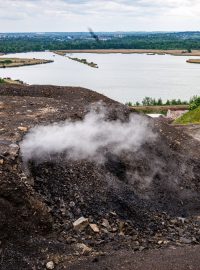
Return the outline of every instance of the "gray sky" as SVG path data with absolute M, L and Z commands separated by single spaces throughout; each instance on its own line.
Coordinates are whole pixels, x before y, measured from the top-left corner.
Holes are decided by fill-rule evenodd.
M 191 31 L 196 30 L 200 30 L 200 0 L 97 0 L 10 0 L 0 0 L 0 32 L 29 32 L 34 31 L 38 32 L 49 31 L 87 31 L 88 27 L 92 27 L 93 30 L 98 31 L 158 31 L 162 30 L 167 31 L 182 31 L 186 30 Z

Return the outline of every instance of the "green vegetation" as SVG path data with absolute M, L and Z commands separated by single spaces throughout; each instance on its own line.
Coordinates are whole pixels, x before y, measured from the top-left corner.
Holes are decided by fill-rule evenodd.
M 5 80 L 2 78 L 0 78 L 0 84 L 3 83 L 5 83 Z
M 200 96 L 194 96 L 194 97 L 190 99 L 190 110 L 193 110 L 200 106 Z
M 79 62 L 83 64 L 85 64 L 93 68 L 98 68 L 98 65 L 92 62 L 88 62 L 86 59 L 82 59 L 70 57 L 68 56 L 69 59 L 72 60 Z
M 200 96 L 195 96 L 191 98 L 189 104 L 189 112 L 186 113 L 174 121 L 175 124 L 200 124 Z
M 200 124 L 200 105 L 199 107 L 195 108 L 197 109 L 191 110 L 180 117 L 174 121 L 174 124 Z
M 2 60 L 4 59 L 0 59 L 0 64 L 3 65 L 8 65 L 13 63 L 12 60 L 8 59 Z
M 181 101 L 180 99 L 176 99 L 168 100 L 165 102 L 163 102 L 161 98 L 157 99 L 149 97 L 145 97 L 142 101 L 141 103 L 137 101 L 136 103 L 129 102 L 125 104 L 129 106 L 162 106 L 179 105 L 189 105 L 189 102 L 187 101 Z
M 23 81 L 19 80 L 14 80 L 8 77 L 6 78 L 0 78 L 0 84 L 6 83 L 7 84 L 16 84 L 20 85 L 24 84 Z
M 94 49 L 142 49 L 173 50 L 177 49 L 187 51 L 185 52 L 190 52 L 195 49 L 200 49 L 200 32 L 182 32 L 178 33 L 124 33 L 120 36 L 114 33 L 110 33 L 107 38 L 101 38 L 103 33 L 96 33 L 100 38 L 99 42 L 97 42 L 91 38 L 90 34 L 86 33 L 80 33 L 79 37 L 69 33 L 58 33 L 54 36 L 52 33 L 40 35 L 29 34 L 23 35 L 16 34 L 14 35 L 5 35 L 0 38 L 0 52 L 6 53 L 15 52 L 40 51 L 49 50 L 53 51 L 56 50 L 71 50 Z M 72 36 L 69 40 L 68 36 Z
M 182 106 L 184 107 L 180 109 L 189 109 L 189 112 L 186 113 L 179 118 L 174 121 L 175 124 L 192 124 L 200 123 L 200 96 L 194 96 L 188 101 L 181 101 L 180 99 L 176 99 L 168 100 L 164 103 L 161 98 L 157 99 L 154 99 L 149 97 L 145 97 L 140 104 L 140 102 L 133 103 L 131 102 L 126 103 L 126 105 L 130 106 L 139 107 L 137 108 L 139 109 L 135 108 L 134 109 L 147 114 L 148 113 L 157 113 L 161 114 L 166 115 L 167 111 L 169 108 L 168 106 Z

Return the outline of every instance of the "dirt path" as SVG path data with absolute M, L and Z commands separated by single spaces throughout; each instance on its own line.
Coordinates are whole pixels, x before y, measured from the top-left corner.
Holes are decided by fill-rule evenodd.
M 200 252 L 200 246 L 196 246 L 194 247 L 188 247 L 172 248 L 159 250 L 139 252 L 135 253 L 127 252 L 120 252 L 113 255 L 112 256 L 102 257 L 92 261 L 90 260 L 83 263 L 83 262 L 78 263 L 66 269 L 73 270 L 111 270 L 115 269 L 120 270 L 178 270 L 199 270 L 200 268 L 199 260 Z

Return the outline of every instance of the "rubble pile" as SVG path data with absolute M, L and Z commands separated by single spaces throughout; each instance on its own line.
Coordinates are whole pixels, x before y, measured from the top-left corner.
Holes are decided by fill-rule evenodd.
M 83 119 L 91 104 L 102 100 L 108 109 L 107 121 L 120 119 L 125 122 L 130 112 L 126 107 L 101 95 L 86 89 L 45 86 L 0 86 L 1 105 L 0 154 L 0 218 L 1 222 L 0 245 L 2 251 L 1 269 L 15 269 L 17 263 L 19 269 L 63 269 L 67 264 L 71 264 L 82 256 L 90 256 L 95 257 L 119 250 L 128 249 L 135 251 L 166 247 L 172 245 L 195 245 L 200 243 L 200 178 L 199 143 L 187 135 L 160 121 L 149 119 L 149 124 L 156 136 L 156 140 L 146 142 L 136 151 L 127 150 L 117 154 L 104 149 L 104 162 L 100 163 L 89 159 L 74 160 L 58 154 L 41 161 L 33 159 L 24 165 L 19 146 L 25 134 L 33 127 L 39 124 L 45 125 L 50 123 L 59 122 L 70 118 L 74 121 Z

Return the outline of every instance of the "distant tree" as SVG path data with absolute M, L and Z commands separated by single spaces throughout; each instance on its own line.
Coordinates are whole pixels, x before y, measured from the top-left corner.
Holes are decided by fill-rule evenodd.
M 5 83 L 5 80 L 2 78 L 0 78 L 0 83 Z
M 163 105 L 162 99 L 160 97 L 157 102 L 157 106 L 158 104 L 159 106 Z
M 194 96 L 190 101 L 190 107 L 189 105 L 190 110 L 193 110 L 200 106 L 200 96 Z

